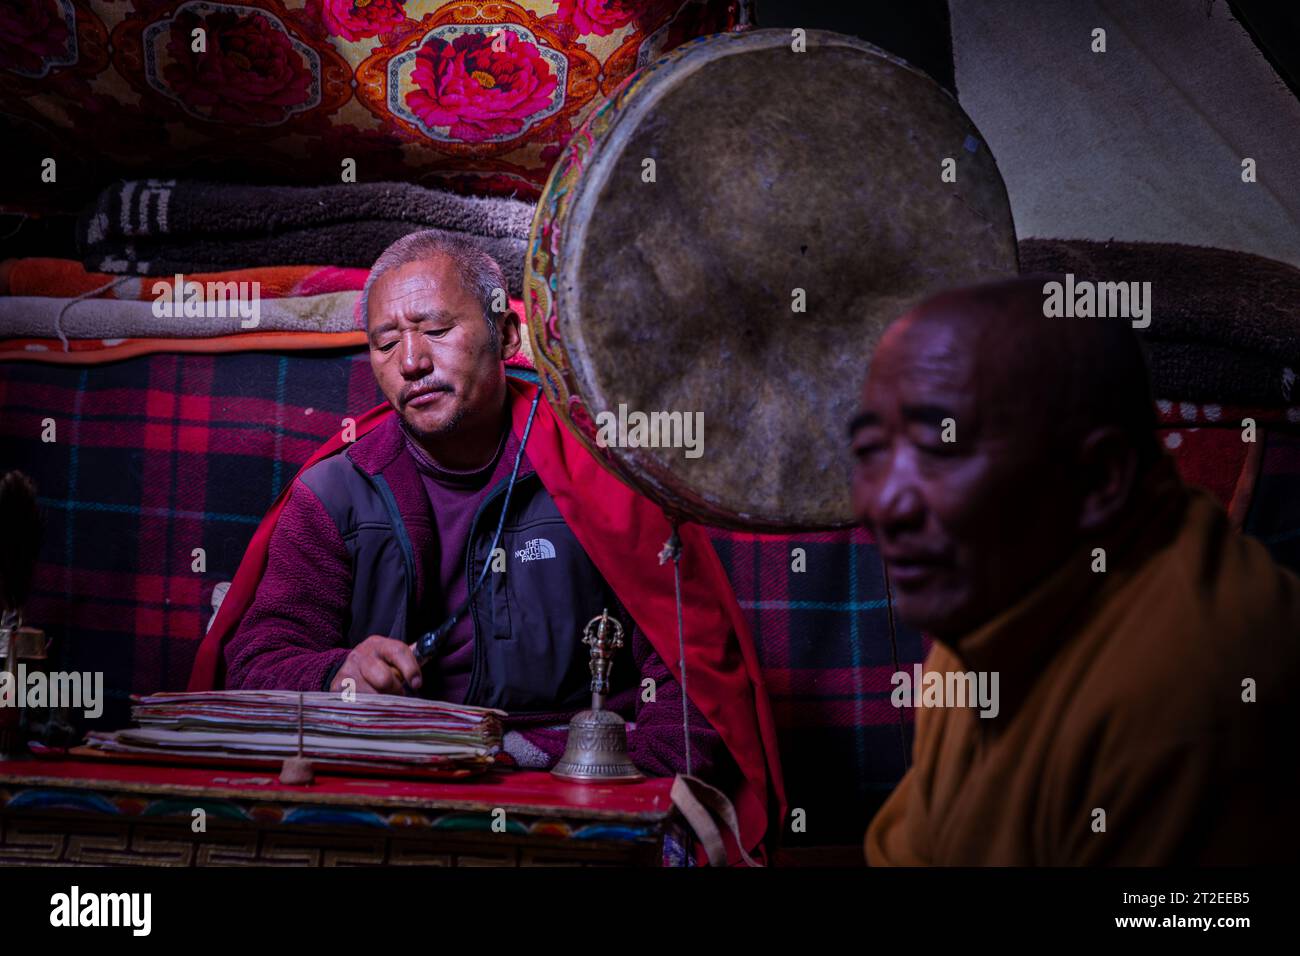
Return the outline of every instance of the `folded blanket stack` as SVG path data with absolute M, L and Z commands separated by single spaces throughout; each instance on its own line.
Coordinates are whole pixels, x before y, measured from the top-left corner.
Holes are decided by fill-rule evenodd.
M 80 262 L 68 259 L 33 257 L 0 262 L 0 295 L 70 298 L 86 295 L 108 299 L 154 301 L 157 297 L 155 290 L 158 283 L 164 283 L 170 296 L 175 274 L 152 277 L 114 275 L 90 271 Z M 261 298 L 283 298 L 362 290 L 368 274 L 369 269 L 310 266 L 271 266 L 216 272 L 185 274 L 184 280 L 208 288 L 210 284 L 256 284 Z
M 259 300 L 224 300 L 222 309 L 198 310 L 201 314 L 157 314 L 154 301 L 130 301 L 91 299 L 74 300 L 19 296 L 0 297 L 0 328 L 5 336 L 23 338 L 53 338 L 60 333 L 67 338 L 89 339 L 140 338 L 148 337 L 203 338 L 237 334 L 242 330 L 287 332 L 346 333 L 356 330 L 356 307 L 359 293 L 353 290 L 308 296 Z
M 401 183 L 350 184 L 322 187 L 253 186 L 150 180 L 121 182 L 102 192 L 93 209 L 78 222 L 77 241 L 85 266 L 98 272 L 147 276 L 209 272 L 263 265 L 329 265 L 367 269 L 389 244 L 410 232 L 431 229 L 472 239 L 502 265 L 511 296 L 521 295 L 525 250 L 535 206 L 515 199 L 470 197 Z
M 1293 404 L 1300 396 L 1296 381 L 1300 366 L 1300 270 L 1282 262 L 1230 250 L 1171 244 L 1133 242 L 1033 239 L 1019 243 L 1022 273 L 1048 272 L 1073 274 L 1076 281 L 1151 283 L 1150 327 L 1140 330 L 1148 353 L 1155 394 L 1163 398 L 1273 406 Z M 1062 321 L 1107 321 L 1103 319 L 1071 319 Z
M 522 316 L 523 261 L 535 206 L 515 199 L 470 197 L 401 183 L 355 184 L 305 188 L 149 180 L 120 182 L 102 192 L 76 228 L 80 260 L 38 258 L 0 261 L 0 359 L 87 364 L 158 351 L 229 351 L 355 348 L 365 344 L 364 319 L 358 313 L 359 295 L 375 259 L 397 238 L 426 229 L 470 240 L 501 263 L 513 308 Z M 514 364 L 531 365 L 527 345 Z

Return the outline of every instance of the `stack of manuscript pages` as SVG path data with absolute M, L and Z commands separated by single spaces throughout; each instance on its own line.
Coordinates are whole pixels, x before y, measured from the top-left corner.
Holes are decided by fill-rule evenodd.
M 274 765 L 299 753 L 301 724 L 301 752 L 320 771 L 395 773 L 454 778 L 481 772 L 489 767 L 500 750 L 503 711 L 407 697 L 366 694 L 344 696 L 335 692 L 249 691 L 211 691 L 190 693 L 162 693 L 136 698 L 131 713 L 138 727 L 89 735 L 86 749 L 101 755 L 117 754 L 172 763 Z

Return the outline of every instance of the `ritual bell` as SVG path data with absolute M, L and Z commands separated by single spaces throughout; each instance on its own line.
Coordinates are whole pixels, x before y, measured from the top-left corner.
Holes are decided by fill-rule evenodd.
M 551 772 L 558 778 L 578 782 L 622 782 L 642 779 L 644 775 L 636 768 L 627 753 L 626 723 L 617 713 L 603 709 L 606 697 L 609 692 L 614 653 L 624 646 L 624 633 L 621 623 L 606 610 L 589 622 L 584 629 L 583 643 L 590 647 L 592 707 L 574 716 L 569 725 L 565 752 Z

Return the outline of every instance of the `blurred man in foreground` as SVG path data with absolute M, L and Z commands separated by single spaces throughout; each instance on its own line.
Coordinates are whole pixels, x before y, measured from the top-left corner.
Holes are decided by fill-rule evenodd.
M 873 356 L 859 411 L 851 425 L 857 512 L 877 538 L 900 618 L 937 638 L 924 670 L 939 675 L 932 696 L 918 692 L 914 763 L 868 828 L 865 854 L 872 865 L 1044 865 L 1229 863 L 1294 859 L 1297 852 L 1297 752 L 1291 708 L 1300 633 L 1300 579 L 1276 565 L 1262 545 L 1237 533 L 1212 497 L 1183 485 L 1155 438 L 1155 415 L 1139 342 L 1125 320 L 1046 318 L 1042 280 L 1023 279 L 938 295 L 892 325 Z M 944 697 L 943 674 L 997 675 L 998 706 L 982 710 Z

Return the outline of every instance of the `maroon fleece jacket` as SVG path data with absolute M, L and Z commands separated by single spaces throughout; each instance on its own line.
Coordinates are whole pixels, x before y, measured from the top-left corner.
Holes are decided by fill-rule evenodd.
M 270 541 L 267 566 L 251 607 L 225 648 L 228 688 L 319 690 L 349 652 L 345 638 L 352 583 L 348 552 L 336 526 L 315 494 L 299 480 L 295 481 Z M 643 771 L 655 775 L 671 775 L 685 770 L 681 688 L 639 627 L 633 627 L 632 655 L 639 672 L 637 685 L 611 697 L 607 705 L 635 723 L 628 735 L 630 757 Z M 438 587 L 439 573 L 432 560 L 430 505 L 416 467 L 384 469 L 414 546 L 417 566 L 417 604 L 427 586 Z M 736 770 L 719 736 L 694 704 L 688 702 L 692 767 L 696 776 L 712 777 L 718 786 Z M 555 727 L 565 724 L 575 710 L 506 719 L 507 730 L 517 730 L 531 747 L 524 747 L 539 765 L 552 766 L 563 752 L 566 732 Z M 402 454 L 410 458 L 394 418 L 363 438 L 353 447 L 353 459 L 366 468 L 377 448 L 399 441 Z M 639 682 L 647 676 L 655 681 L 655 701 L 643 702 Z M 452 544 L 463 557 L 467 541 Z M 519 747 L 508 745 L 507 750 L 519 754 Z

